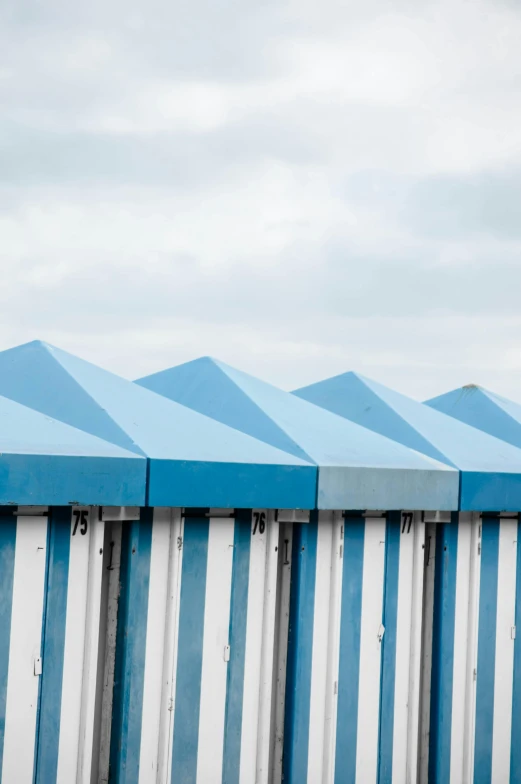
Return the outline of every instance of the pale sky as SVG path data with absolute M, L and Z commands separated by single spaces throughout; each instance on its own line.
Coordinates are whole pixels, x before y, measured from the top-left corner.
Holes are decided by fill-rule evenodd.
M 89 2 L 3 0 L 0 13 L 0 349 L 39 337 L 132 379 L 207 353 L 288 389 L 347 370 L 358 371 L 421 399 L 471 381 L 521 401 L 521 4 L 515 1 L 411 0 L 348 2 L 344 0 L 148 0 L 93 0 Z

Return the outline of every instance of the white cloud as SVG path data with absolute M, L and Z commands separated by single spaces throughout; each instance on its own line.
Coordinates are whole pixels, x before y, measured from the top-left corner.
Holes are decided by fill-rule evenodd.
M 68 4 L 54 0 L 36 8 L 23 2 L 5 4 L 0 14 L 0 107 L 3 119 L 0 129 L 0 319 L 2 347 L 39 336 L 132 377 L 208 352 L 290 388 L 353 367 L 423 398 L 461 382 L 478 381 L 515 397 L 519 382 L 521 347 L 516 294 L 521 284 L 521 114 L 517 73 L 521 73 L 521 10 L 514 4 L 470 0 L 347 4 L 341 0 L 225 3 L 194 0 L 174 4 L 153 0 L 146 9 L 133 0 Z

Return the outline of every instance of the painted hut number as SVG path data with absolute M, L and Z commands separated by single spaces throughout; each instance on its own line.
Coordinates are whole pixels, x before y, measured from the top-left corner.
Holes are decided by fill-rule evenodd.
M 413 520 L 413 513 L 403 513 L 402 518 L 402 527 L 401 534 L 405 533 L 409 534 L 410 533 Z
M 85 510 L 81 511 L 77 510 L 73 510 L 74 520 L 74 525 L 72 535 L 75 536 L 77 532 L 78 526 L 81 522 L 80 529 L 80 534 L 84 536 L 87 532 L 88 524 L 88 511 Z
M 266 513 L 262 512 L 259 513 L 254 511 L 253 516 L 254 524 L 253 528 L 252 535 L 256 535 L 257 529 L 261 535 L 265 532 L 266 517 Z

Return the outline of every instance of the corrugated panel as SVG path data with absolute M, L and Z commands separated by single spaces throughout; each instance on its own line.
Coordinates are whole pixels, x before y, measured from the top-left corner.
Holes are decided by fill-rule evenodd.
M 99 623 L 103 552 L 103 523 L 88 509 L 74 509 L 66 508 L 53 508 L 48 516 L 0 516 L 0 612 L 2 628 L 0 653 L 0 780 L 20 784 L 81 781 L 91 781 L 99 638 Z
M 293 556 L 284 749 L 284 781 L 294 784 L 302 782 L 401 782 L 414 780 L 416 775 L 419 692 L 419 638 L 421 627 L 421 594 L 423 582 L 423 523 L 413 520 L 413 515 L 390 514 L 389 519 L 354 517 L 344 520 L 337 514 L 322 513 L 308 525 L 295 526 L 293 538 Z
M 487 515 L 482 517 L 461 515 L 448 524 L 440 525 L 437 532 L 434 610 L 433 659 L 431 687 L 430 742 L 429 753 L 429 782 L 466 782 L 515 781 L 519 770 L 518 733 L 519 728 L 518 705 L 520 685 L 518 642 L 516 638 L 516 596 L 519 591 L 519 526 L 517 520 Z
M 190 517 L 182 519 L 177 510 L 156 509 L 123 527 L 120 599 L 110 763 L 110 781 L 121 783 L 159 781 L 240 784 L 268 782 L 272 749 L 272 702 L 276 690 L 275 649 L 276 645 L 278 565 L 284 554 L 279 547 L 279 527 L 272 514 L 260 509 L 230 517 Z

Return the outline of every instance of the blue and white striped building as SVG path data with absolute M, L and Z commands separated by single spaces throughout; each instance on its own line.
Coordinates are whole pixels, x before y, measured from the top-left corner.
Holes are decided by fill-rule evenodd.
M 521 406 L 480 390 L 443 396 L 426 406 L 352 373 L 289 394 L 207 357 L 132 383 L 38 341 L 0 354 L 0 456 L 0 630 L 0 765 L 1 784 L 105 783 L 122 784 L 323 784 L 407 782 L 513 782 L 521 780 L 521 657 L 517 631 L 520 608 Z

